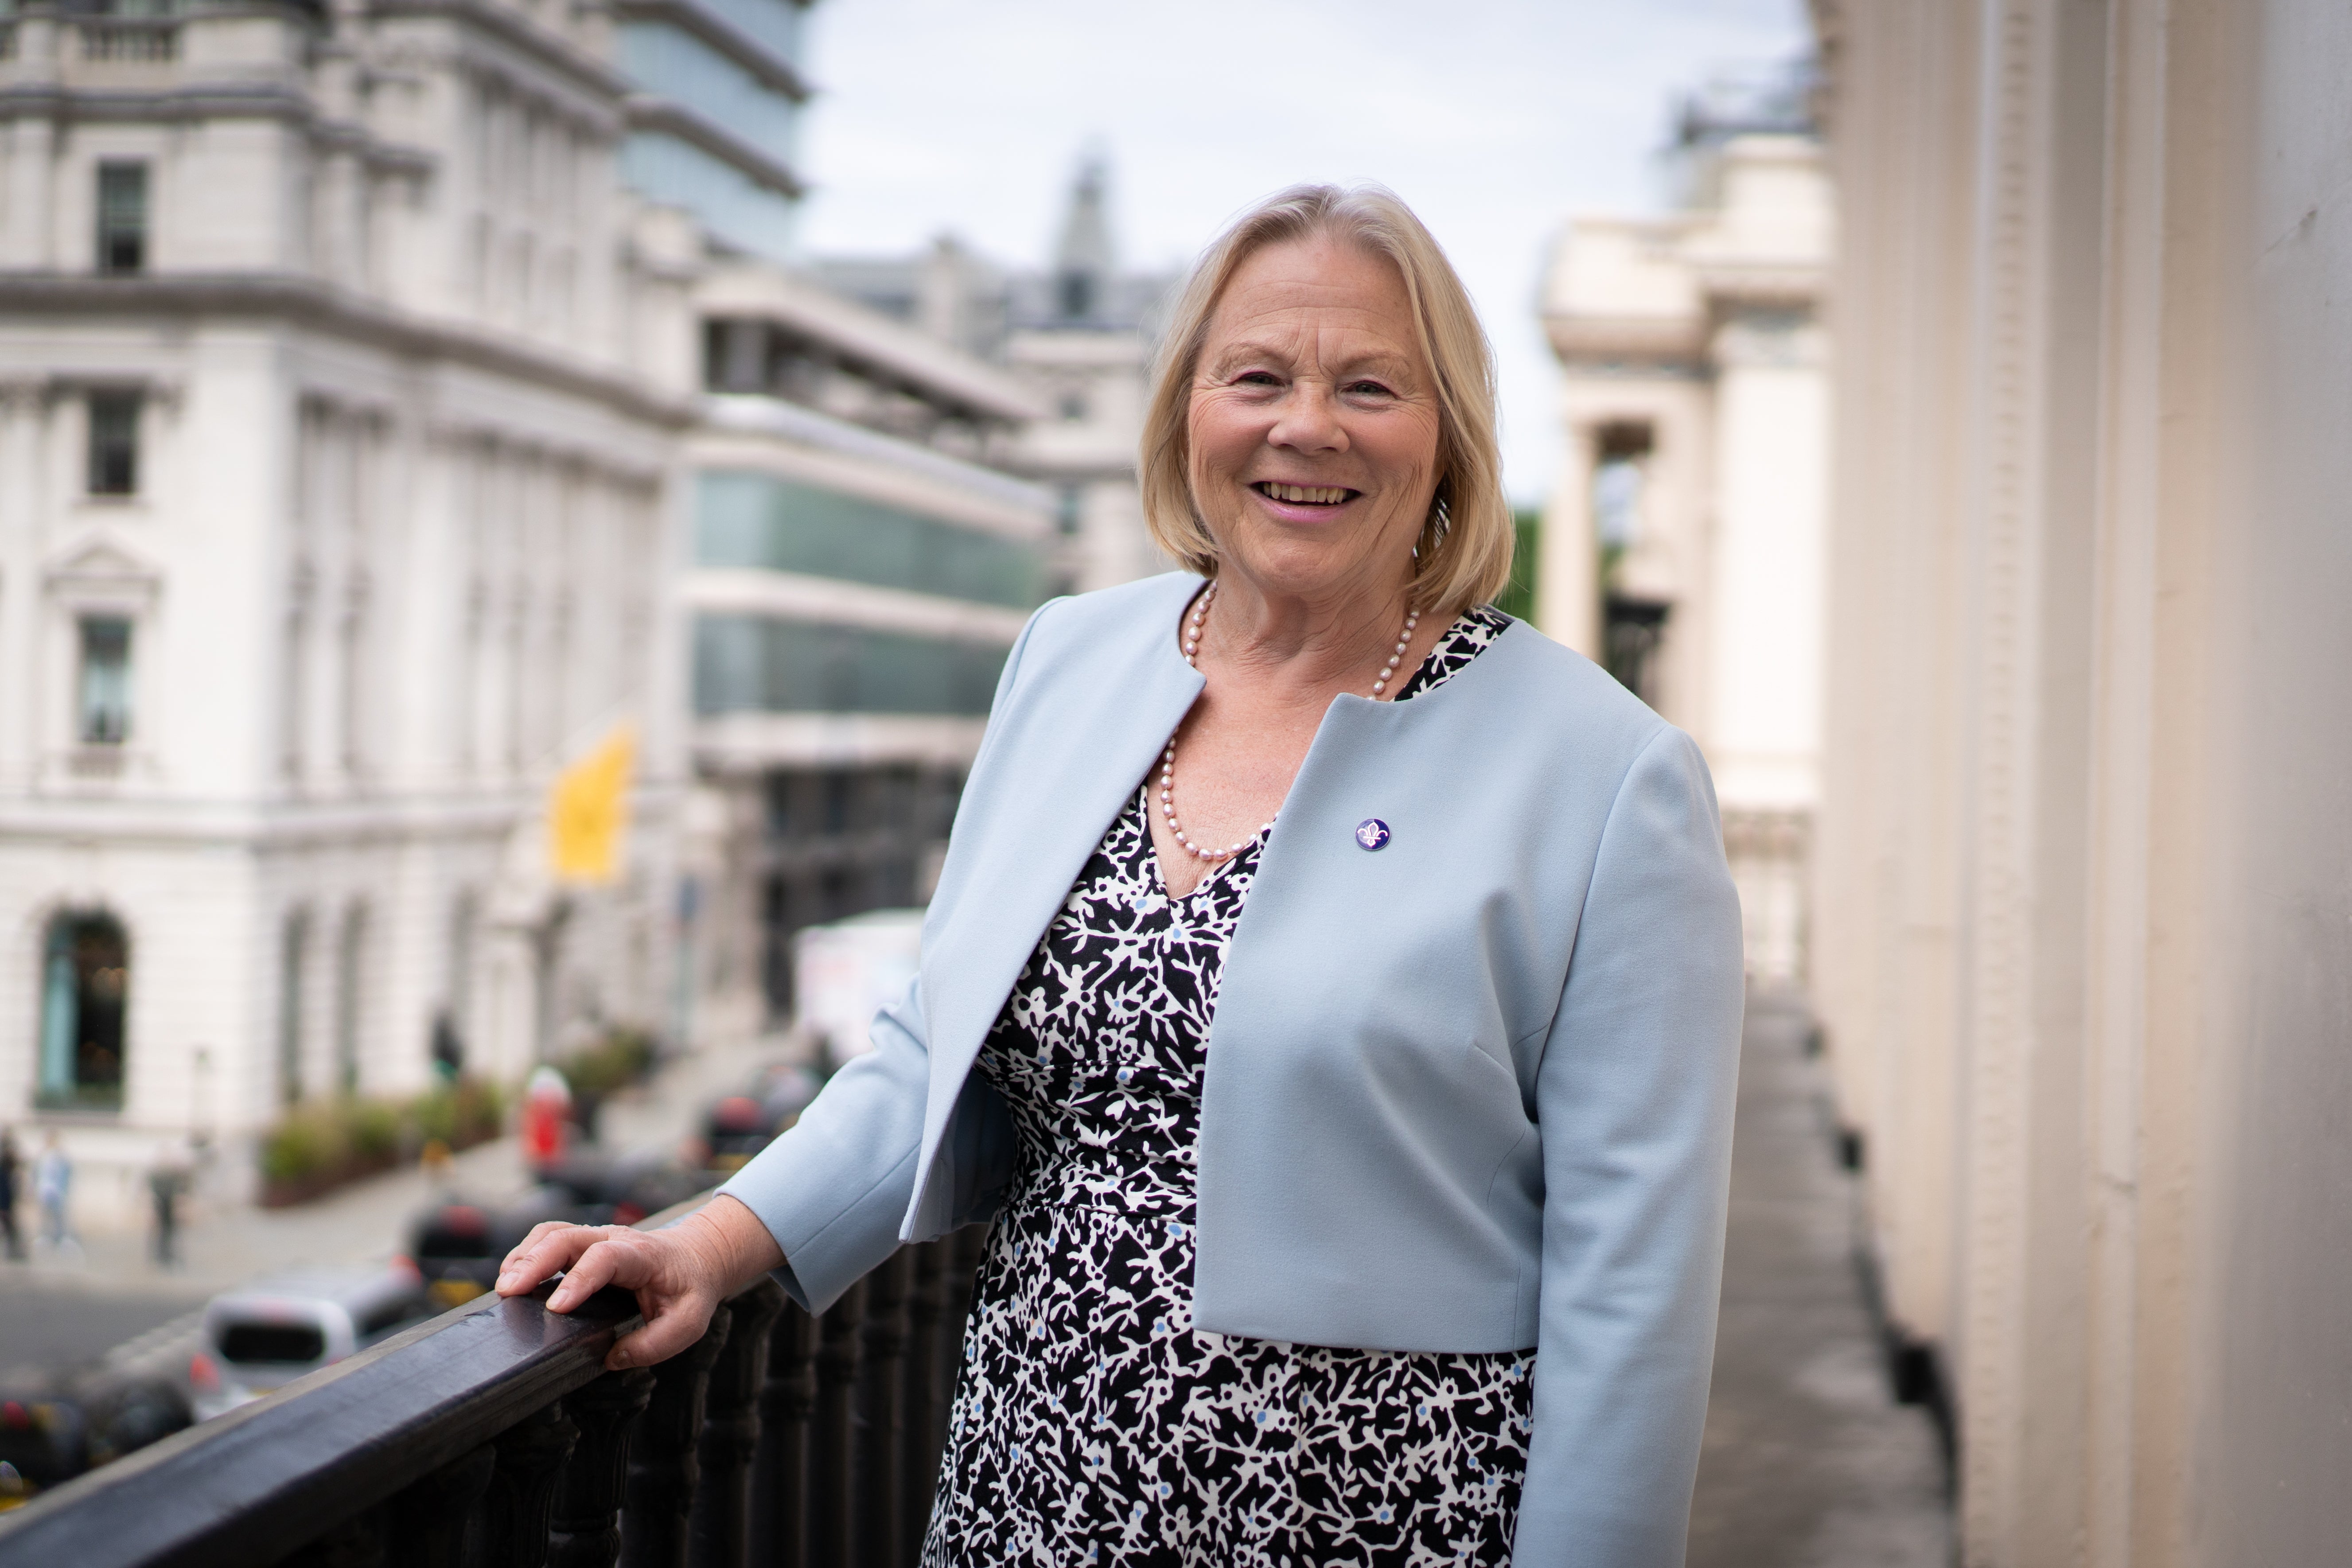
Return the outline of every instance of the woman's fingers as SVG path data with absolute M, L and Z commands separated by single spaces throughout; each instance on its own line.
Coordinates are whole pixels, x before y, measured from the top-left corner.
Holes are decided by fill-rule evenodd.
M 666 1300 L 646 1313 L 646 1325 L 618 1341 L 604 1363 L 609 1370 L 656 1364 L 690 1347 L 703 1336 L 716 1310 L 716 1298 L 698 1290 Z
M 529 1291 L 551 1276 L 570 1267 L 575 1258 L 603 1235 L 600 1230 L 560 1221 L 547 1221 L 537 1225 L 503 1261 L 496 1288 L 501 1295 L 514 1295 Z
M 548 1300 L 549 1310 L 567 1313 L 607 1284 L 635 1290 L 656 1284 L 658 1269 L 644 1244 L 648 1238 L 621 1227 L 584 1228 L 577 1234 L 588 1240 L 570 1263 L 564 1279 Z

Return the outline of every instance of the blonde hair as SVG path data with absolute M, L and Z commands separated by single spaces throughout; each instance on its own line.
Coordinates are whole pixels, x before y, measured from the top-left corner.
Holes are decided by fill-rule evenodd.
M 1178 300 L 1160 350 L 1139 453 L 1141 502 L 1154 542 L 1184 567 L 1206 577 L 1216 574 L 1219 552 L 1190 489 L 1188 421 L 1192 382 L 1214 309 L 1234 275 L 1249 257 L 1271 246 L 1323 237 L 1344 244 L 1395 265 L 1402 279 L 1421 350 L 1433 370 L 1439 409 L 1438 478 L 1433 508 L 1417 541 L 1418 564 L 1409 590 L 1415 604 L 1429 609 L 1459 609 L 1489 602 L 1508 583 L 1517 533 L 1501 480 L 1492 352 L 1467 292 L 1436 240 L 1401 199 L 1381 186 L 1298 185 L 1269 197 L 1238 219 L 1202 255 Z

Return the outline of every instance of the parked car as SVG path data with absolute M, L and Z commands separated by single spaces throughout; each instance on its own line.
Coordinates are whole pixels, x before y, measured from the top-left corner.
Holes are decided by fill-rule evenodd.
M 112 1368 L 100 1364 L 47 1378 L 34 1377 L 0 1388 L 0 1513 L 23 1502 L 37 1492 L 121 1458 L 194 1424 L 189 1398 L 169 1376 Z
M 0 1387 L 0 1464 L 9 1467 L 8 1507 L 81 1473 L 89 1466 L 88 1419 L 79 1402 L 43 1384 Z
M 388 1264 L 299 1268 L 270 1276 L 248 1287 L 215 1296 L 205 1309 L 203 1347 L 189 1363 L 195 1415 L 202 1420 L 224 1413 L 422 1321 L 438 1310 L 419 1271 L 405 1259 Z
M 731 1174 L 794 1122 L 823 1085 L 817 1074 L 804 1066 L 773 1061 L 761 1068 L 741 1089 L 711 1103 L 704 1114 L 702 1161 L 714 1173 Z
M 460 1305 L 492 1288 L 500 1260 L 540 1223 L 551 1220 L 586 1225 L 630 1225 L 694 1196 L 714 1184 L 710 1173 L 689 1168 L 663 1154 L 585 1152 L 564 1155 L 543 1170 L 541 1184 L 495 1207 L 456 1196 L 423 1212 L 412 1226 L 410 1256 L 433 1302 L 444 1309 Z

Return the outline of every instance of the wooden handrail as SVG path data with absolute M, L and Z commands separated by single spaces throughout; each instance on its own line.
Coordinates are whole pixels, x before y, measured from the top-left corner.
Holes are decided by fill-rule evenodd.
M 915 1562 L 929 1511 L 982 1233 L 975 1229 L 903 1250 L 814 1320 L 764 1276 L 724 1303 L 698 1344 L 655 1368 L 605 1373 L 604 1354 L 640 1321 L 629 1294 L 608 1289 L 569 1315 L 546 1311 L 551 1283 L 525 1297 L 484 1297 L 237 1409 L 55 1489 L 0 1520 L 0 1568 L 197 1568 L 362 1563 L 437 1568 L 888 1568 Z M 692 1211 L 698 1199 L 641 1223 L 656 1229 Z
M 637 1322 L 635 1303 L 625 1292 L 607 1290 L 569 1315 L 547 1312 L 545 1286 L 535 1296 L 486 1297 L 304 1377 L 251 1404 L 68 1482 L 0 1520 L 0 1564 L 72 1564 L 76 1568 L 236 1568 L 272 1562 L 381 1502 L 598 1377 L 613 1341 Z

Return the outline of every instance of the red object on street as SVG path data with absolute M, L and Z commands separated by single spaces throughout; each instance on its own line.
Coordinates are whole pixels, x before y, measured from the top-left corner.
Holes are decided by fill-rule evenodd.
M 568 1113 L 572 1097 L 562 1076 L 552 1068 L 544 1066 L 534 1070 L 527 1082 L 520 1114 L 520 1132 L 524 1161 L 532 1168 L 543 1168 L 555 1163 L 564 1152 L 569 1134 Z

